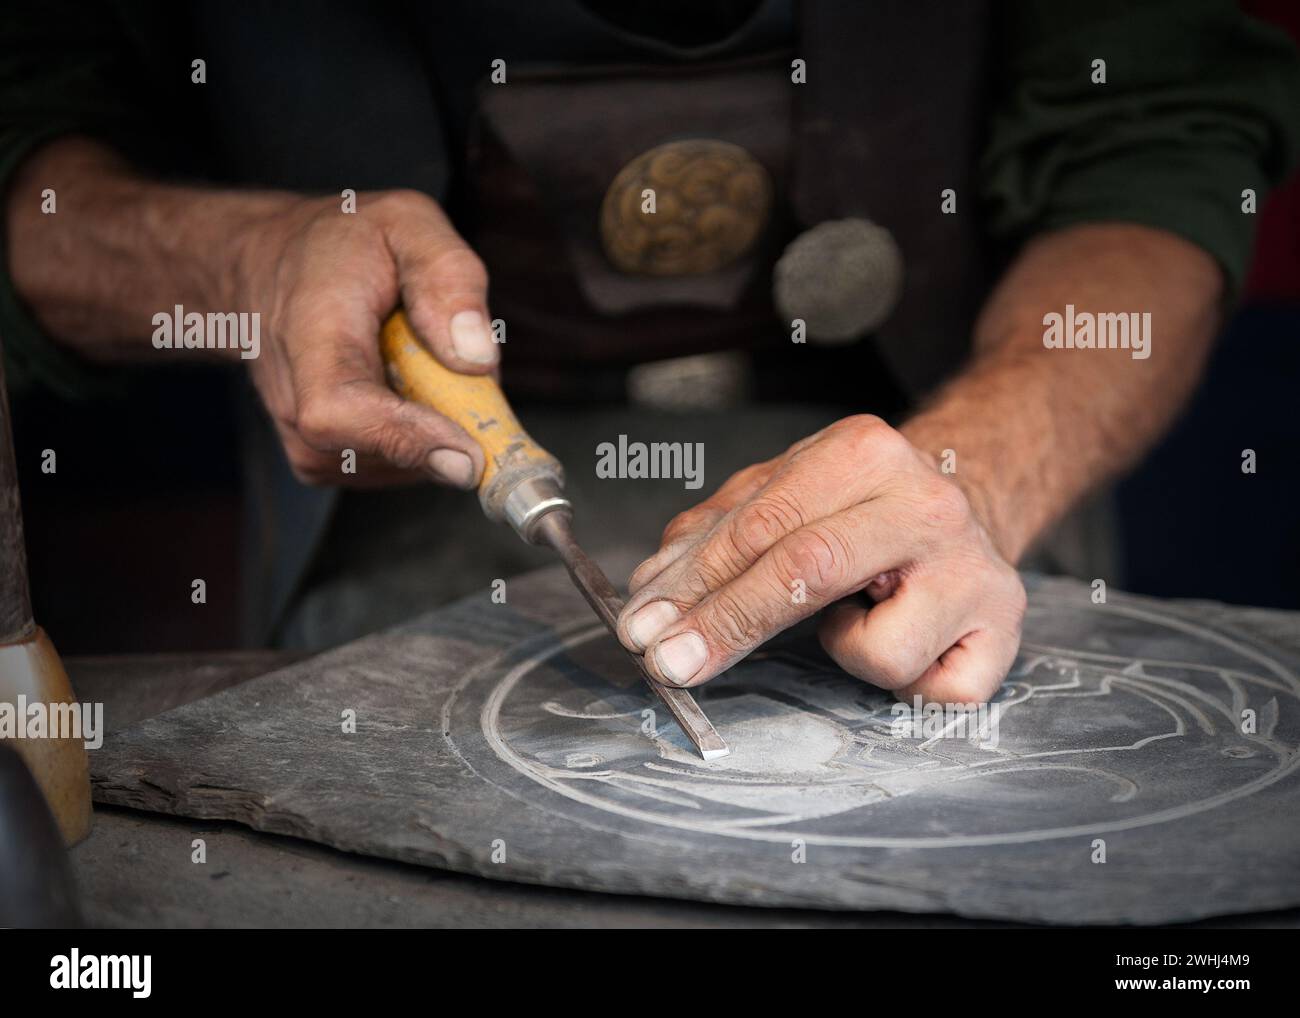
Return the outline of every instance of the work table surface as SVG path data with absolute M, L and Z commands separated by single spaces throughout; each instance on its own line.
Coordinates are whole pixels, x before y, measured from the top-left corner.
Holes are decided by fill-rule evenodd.
M 70 852 L 86 923 L 100 927 L 718 927 L 938 928 L 1006 925 L 944 916 L 750 908 L 556 889 L 479 878 L 341 852 L 302 840 L 257 832 L 236 823 L 202 821 L 98 805 L 92 834 Z M 79 699 L 103 703 L 107 733 L 296 661 L 303 655 L 270 651 L 69 658 L 65 663 Z M 1191 925 L 1210 927 L 1300 927 L 1300 908 L 1276 912 L 1214 919 Z M 194 863 L 195 839 L 203 839 L 206 862 Z

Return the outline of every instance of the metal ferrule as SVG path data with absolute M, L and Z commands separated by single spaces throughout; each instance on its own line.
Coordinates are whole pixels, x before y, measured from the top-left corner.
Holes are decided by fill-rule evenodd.
M 551 476 L 538 476 L 523 480 L 510 491 L 503 504 L 503 515 L 505 519 L 524 541 L 531 544 L 543 543 L 536 539 L 536 523 L 546 515 L 559 509 L 572 513 L 572 504 L 565 496 L 558 480 Z

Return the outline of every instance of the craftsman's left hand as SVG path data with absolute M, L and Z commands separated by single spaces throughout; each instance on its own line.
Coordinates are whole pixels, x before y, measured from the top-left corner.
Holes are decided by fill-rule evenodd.
M 709 499 L 676 517 L 665 530 L 660 550 L 637 569 L 629 580 L 632 595 L 619 621 L 620 640 L 644 656 L 649 670 L 664 683 L 694 687 L 716 676 L 777 633 L 825 608 L 819 635 L 828 654 L 848 672 L 906 699 L 918 694 L 928 702 L 983 702 L 998 689 L 1017 653 L 1026 598 L 1018 573 L 1000 556 L 962 489 L 938 470 L 935 461 L 878 417 L 856 416 L 842 420 L 796 444 L 779 457 L 736 473 Z

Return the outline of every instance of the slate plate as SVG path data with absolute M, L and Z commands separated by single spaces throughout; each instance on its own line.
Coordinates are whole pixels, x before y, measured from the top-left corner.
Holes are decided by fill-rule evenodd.
M 511 580 L 504 606 L 483 595 L 118 731 L 91 757 L 96 800 L 198 818 L 223 818 L 361 853 L 528 883 L 756 905 L 957 913 L 963 916 L 1066 923 L 1161 923 L 1300 904 L 1300 614 L 1111 595 L 1107 605 L 1093 605 L 1083 583 L 1032 578 L 1024 647 L 996 707 L 967 725 L 898 716 L 891 698 L 841 673 L 797 630 L 703 689 L 700 702 L 734 750 L 731 757 L 708 765 L 697 759 L 557 567 Z M 355 711 L 356 733 L 343 731 L 348 711 Z

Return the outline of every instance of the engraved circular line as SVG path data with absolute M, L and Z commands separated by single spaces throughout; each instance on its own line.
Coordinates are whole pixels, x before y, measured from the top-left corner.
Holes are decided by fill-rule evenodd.
M 500 707 L 523 675 L 568 648 L 579 646 L 608 631 L 601 624 L 595 623 L 518 662 L 496 685 L 480 710 L 481 732 L 498 757 L 527 778 L 567 798 L 612 814 L 625 816 L 655 825 L 749 840 L 784 843 L 797 836 L 809 844 L 834 847 L 931 848 L 976 847 L 1033 842 L 1130 830 L 1185 818 L 1250 795 L 1273 784 L 1300 766 L 1300 754 L 1294 754 L 1290 762 L 1252 781 L 1203 800 L 1120 821 L 995 835 L 959 835 L 942 838 L 894 838 L 805 834 L 795 832 L 765 833 L 698 821 L 686 822 L 613 803 L 543 776 L 502 738 L 498 724 Z M 1125 605 L 1111 605 L 1107 610 L 1183 631 L 1216 643 L 1259 663 L 1291 686 L 1292 695 L 1300 698 L 1300 680 L 1258 651 L 1221 634 L 1171 617 Z

